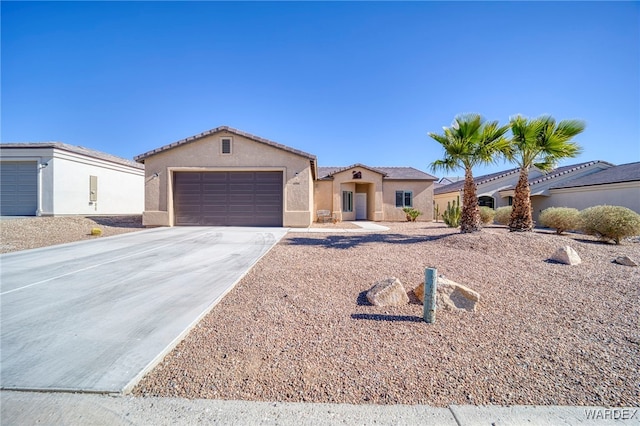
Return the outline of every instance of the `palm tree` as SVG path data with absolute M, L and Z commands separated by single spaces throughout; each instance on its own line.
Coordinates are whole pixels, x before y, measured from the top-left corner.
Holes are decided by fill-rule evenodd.
M 576 157 L 581 151 L 581 146 L 570 140 L 585 129 L 585 122 L 578 120 L 563 120 L 558 123 L 550 116 L 543 116 L 531 119 L 519 115 L 510 118 L 510 126 L 512 135 L 510 151 L 506 157 L 520 167 L 520 176 L 515 190 L 513 206 L 509 225 L 510 231 L 532 231 L 533 225 L 528 177 L 530 168 L 534 166 L 544 172 L 552 170 L 560 159 Z
M 510 126 L 499 126 L 497 121 L 487 122 L 478 114 L 465 114 L 456 116 L 450 128 L 443 128 L 444 134 L 429 133 L 429 136 L 442 145 L 445 151 L 444 158 L 433 162 L 430 167 L 434 172 L 440 169 L 451 171 L 463 167 L 465 171 L 465 177 L 463 193 L 463 205 L 460 222 L 461 233 L 475 232 L 481 230 L 481 223 L 476 192 L 476 185 L 473 178 L 472 169 L 475 165 L 494 163 L 499 155 L 505 154 L 509 148 L 509 141 L 503 137 Z

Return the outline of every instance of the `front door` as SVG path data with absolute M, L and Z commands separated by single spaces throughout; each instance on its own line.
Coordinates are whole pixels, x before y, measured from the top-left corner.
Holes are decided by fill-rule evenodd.
M 367 220 L 367 193 L 356 193 L 355 202 L 356 220 Z

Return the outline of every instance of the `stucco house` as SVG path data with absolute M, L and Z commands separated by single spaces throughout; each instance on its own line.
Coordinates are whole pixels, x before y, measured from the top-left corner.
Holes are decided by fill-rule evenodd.
M 0 143 L 0 215 L 12 216 L 103 215 L 141 214 L 144 202 L 144 166 L 135 162 L 91 149 L 58 142 L 45 142 L 41 143 Z
M 417 220 L 422 221 L 431 221 L 433 216 L 433 189 L 435 177 L 411 167 L 371 167 L 360 164 L 356 164 L 346 167 L 318 167 L 319 177 L 315 184 L 315 200 L 316 210 L 329 210 L 337 220 L 351 221 L 356 220 L 391 221 L 401 221 L 406 220 L 406 215 L 403 211 L 403 207 L 410 207 L 418 210 L 423 213 Z
M 605 204 L 622 205 L 633 209 L 638 203 L 637 182 L 638 162 L 627 165 L 617 166 L 607 162 L 597 160 L 559 167 L 545 174 L 536 168 L 530 169 L 529 178 L 533 219 L 536 221 L 541 211 L 549 207 L 574 207 L 580 209 L 594 205 Z M 495 208 L 511 205 L 519 175 L 519 169 L 515 168 L 475 178 L 480 205 Z M 434 198 L 440 212 L 447 208 L 447 203 L 459 197 L 462 201 L 463 182 L 457 182 L 434 189 Z
M 358 164 L 347 167 L 318 168 L 316 156 L 227 126 L 222 126 L 136 156 L 135 160 L 145 165 L 146 180 L 143 222 L 144 226 L 210 225 L 308 227 L 317 219 L 317 210 L 329 210 L 339 220 L 406 220 L 402 209 L 406 204 L 424 210 L 423 220 L 431 220 L 435 177 L 411 168 L 392 168 L 370 167 Z
M 595 173 L 551 185 L 549 189 L 549 196 L 545 198 L 539 198 L 540 202 L 535 207 L 540 211 L 551 206 L 573 207 L 579 210 L 596 205 L 613 205 L 626 207 L 640 214 L 640 162 L 634 162 L 610 167 Z

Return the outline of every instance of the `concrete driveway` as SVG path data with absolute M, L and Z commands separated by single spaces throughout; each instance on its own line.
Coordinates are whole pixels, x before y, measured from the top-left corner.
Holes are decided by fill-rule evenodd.
M 29 390 L 57 390 L 118 393 L 128 390 L 186 335 L 189 331 L 288 230 L 280 228 L 177 227 L 153 229 L 106 238 L 0 255 L 0 385 L 2 389 Z

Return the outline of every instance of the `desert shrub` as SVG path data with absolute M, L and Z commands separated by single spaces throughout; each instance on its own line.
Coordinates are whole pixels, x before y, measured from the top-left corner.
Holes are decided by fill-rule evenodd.
M 538 219 L 538 221 L 542 226 L 555 229 L 557 234 L 561 234 L 568 230 L 574 230 L 579 228 L 579 216 L 580 212 L 576 208 L 556 207 L 551 207 L 542 211 Z
M 415 222 L 418 216 L 422 215 L 422 212 L 413 208 L 409 207 L 406 207 L 402 209 L 406 215 L 407 221 Z
M 456 228 L 460 226 L 461 211 L 459 198 L 458 196 L 456 201 L 450 202 L 447 203 L 447 208 L 442 214 L 443 220 L 448 227 Z
M 91 233 L 92 236 L 101 236 L 102 234 L 102 230 L 99 228 L 92 228 L 90 233 Z
M 494 222 L 501 225 L 505 225 L 505 226 L 509 224 L 512 208 L 511 206 L 506 206 L 495 209 Z
M 495 210 L 489 207 L 483 206 L 479 208 L 480 215 L 482 224 L 488 224 L 493 222 L 495 214 Z
M 603 240 L 613 240 L 616 244 L 620 244 L 621 239 L 632 236 L 640 235 L 640 215 L 630 209 L 620 206 L 601 205 L 588 208 L 580 212 L 580 230 L 586 234 L 593 235 Z

